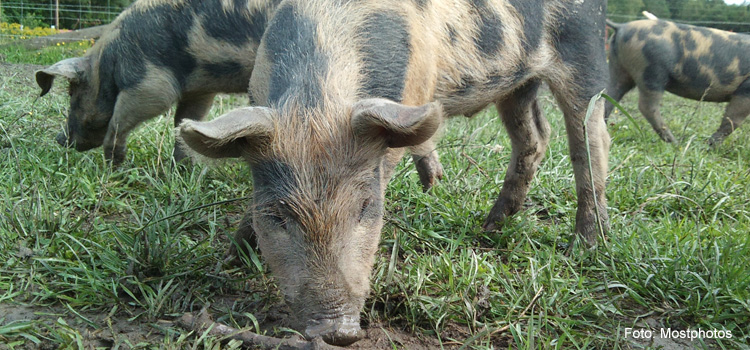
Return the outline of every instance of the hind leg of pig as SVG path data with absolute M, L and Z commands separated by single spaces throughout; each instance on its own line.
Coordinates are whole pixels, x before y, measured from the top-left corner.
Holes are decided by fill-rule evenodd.
M 715 147 L 722 143 L 725 138 L 740 126 L 750 113 L 750 97 L 735 95 L 730 101 L 726 108 L 721 124 L 717 131 L 713 134 L 709 140 L 709 144 L 711 147 Z
M 176 109 L 174 123 L 175 127 L 179 126 L 182 121 L 186 119 L 193 120 L 202 120 L 211 108 L 215 94 L 206 94 L 208 95 L 187 96 L 183 96 L 179 102 Z M 188 157 L 186 154 L 176 143 L 173 152 L 173 158 L 175 163 L 179 163 Z
M 536 96 L 540 81 L 532 81 L 517 90 L 503 101 L 497 103 L 501 118 L 510 138 L 512 146 L 510 163 L 505 176 L 505 180 L 498 198 L 489 213 L 483 225 L 483 230 L 495 230 L 507 218 L 520 210 L 524 202 L 534 175 L 540 163 L 543 158 L 549 142 L 550 132 L 550 127 L 539 107 Z
M 113 165 L 117 166 L 123 162 L 125 158 L 127 150 L 127 138 L 132 130 L 143 122 L 164 112 L 170 107 L 174 99 L 163 95 L 161 99 L 157 98 L 147 92 L 133 93 L 125 92 L 121 92 L 116 102 L 112 120 L 110 121 L 103 145 L 105 158 L 111 161 Z
M 619 71 L 611 69 L 610 72 L 612 78 L 609 86 L 607 92 L 611 98 L 618 102 L 623 98 L 625 94 L 632 90 L 635 86 L 635 84 L 628 74 L 623 71 Z M 615 106 L 607 100 L 605 103 L 605 121 L 608 119 Z
M 443 179 L 443 169 L 433 138 L 421 144 L 408 148 L 411 154 L 419 176 L 424 192 L 428 191 L 437 181 Z
M 676 140 L 661 116 L 660 111 L 660 103 L 663 95 L 663 91 L 655 91 L 642 88 L 639 88 L 639 109 L 644 116 L 663 141 L 675 144 Z

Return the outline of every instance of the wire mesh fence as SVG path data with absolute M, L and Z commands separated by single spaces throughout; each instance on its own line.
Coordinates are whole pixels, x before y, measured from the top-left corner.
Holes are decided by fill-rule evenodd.
M 16 30 L 0 30 L 0 42 L 5 42 L 23 39 L 29 36 L 43 36 L 49 33 L 40 31 L 30 34 L 29 29 L 38 28 L 79 29 L 109 23 L 134 0 L 0 0 L 0 22 L 4 22 L 6 27 L 10 24 L 14 24 Z M 736 7 L 736 11 L 746 12 L 747 16 L 737 18 L 748 18 L 747 21 L 730 20 L 725 13 L 709 14 L 701 14 L 701 16 L 687 8 L 681 9 L 680 13 L 688 18 L 701 18 L 697 20 L 662 17 L 675 22 L 717 28 L 740 33 L 750 34 L 750 6 Z M 609 19 L 619 22 L 624 22 L 644 18 L 639 15 L 615 13 L 608 14 Z
M 132 2 L 132 0 L 33 0 L 29 1 L 23 0 L 0 0 L 0 22 L 2 26 L 0 30 L 0 44 L 33 37 L 41 37 L 56 33 L 60 30 L 71 30 L 91 27 L 108 23 L 115 19 L 120 12 Z
M 133 1 L 129 0 L 38 0 L 34 1 L 16 0 L 6 1 L 0 0 L 0 22 L 19 24 L 22 29 L 40 27 L 44 28 L 57 27 L 57 29 L 79 29 L 109 23 L 126 7 Z

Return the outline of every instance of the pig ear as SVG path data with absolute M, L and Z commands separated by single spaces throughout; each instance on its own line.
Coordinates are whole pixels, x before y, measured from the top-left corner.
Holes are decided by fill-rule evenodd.
M 231 111 L 213 120 L 205 122 L 186 120 L 179 125 L 179 134 L 185 145 L 201 155 L 212 158 L 240 157 L 246 154 L 260 153 L 270 141 L 274 126 L 271 117 L 271 110 L 264 107 L 246 107 Z
M 387 147 L 396 148 L 417 145 L 426 141 L 435 134 L 442 121 L 442 106 L 436 102 L 414 107 L 400 104 L 384 99 L 373 98 L 359 101 L 354 105 L 352 115 L 352 126 L 356 135 L 364 137 L 385 140 Z
M 80 72 L 82 72 L 86 67 L 89 61 L 88 57 L 78 57 L 62 60 L 47 68 L 36 71 L 35 75 L 37 83 L 42 90 L 40 96 L 46 95 L 50 90 L 55 77 L 58 76 L 64 77 L 70 81 L 77 81 Z

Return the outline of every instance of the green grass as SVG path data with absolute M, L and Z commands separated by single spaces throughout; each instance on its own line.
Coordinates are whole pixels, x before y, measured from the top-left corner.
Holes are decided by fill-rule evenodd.
M 750 151 L 747 127 L 737 131 L 714 151 L 707 148 L 706 140 L 718 126 L 724 106 L 666 97 L 661 111 L 681 144 L 663 144 L 637 111 L 634 93 L 622 101 L 635 120 L 617 114 L 609 121 L 612 144 L 607 192 L 611 227 L 608 240 L 596 250 L 565 253 L 574 230 L 576 196 L 562 116 L 548 94 L 541 95 L 542 106 L 553 127 L 551 145 L 533 183 L 525 210 L 511 219 L 500 233 L 485 233 L 478 229 L 499 191 L 509 158 L 510 143 L 493 108 L 472 119 L 456 118 L 448 121 L 440 148 L 446 178 L 428 193 L 423 193 L 410 158 L 401 163 L 387 192 L 386 223 L 372 281 L 372 293 L 362 314 L 366 325 L 396 329 L 442 341 L 446 347 L 548 349 L 627 349 L 637 347 L 624 336 L 624 328 L 647 323 L 663 327 L 731 330 L 732 340 L 696 342 L 698 347 L 745 350 L 750 337 Z M 38 91 L 28 71 L 4 73 L 0 80 L 0 298 L 0 345 L 20 350 L 30 343 L 65 349 L 93 344 L 94 334 L 112 334 L 103 347 L 120 346 L 140 348 L 236 348 L 238 344 L 186 332 L 168 321 L 211 302 L 219 320 L 242 327 L 258 328 L 255 314 L 262 314 L 281 299 L 272 279 L 256 255 L 243 269 L 222 265 L 224 253 L 251 191 L 248 167 L 232 161 L 209 167 L 200 164 L 179 173 L 169 163 L 173 140 L 172 113 L 147 123 L 130 138 L 127 165 L 111 170 L 99 149 L 83 153 L 61 148 L 52 140 L 63 124 L 68 102 L 64 84 L 57 84 L 50 95 L 35 101 Z M 245 98 L 221 96 L 210 113 L 213 117 L 245 102 Z M 3 313 L 24 307 L 31 310 L 26 318 Z M 122 333 L 123 324 L 137 325 L 139 332 Z
M 63 59 L 71 57 L 82 56 L 93 44 L 89 41 L 80 41 L 78 42 L 50 46 L 37 50 L 29 50 L 19 46 L 13 45 L 0 47 L 0 60 L 4 60 L 6 63 L 49 65 L 53 64 Z M 1 41 L 0 44 L 6 44 Z

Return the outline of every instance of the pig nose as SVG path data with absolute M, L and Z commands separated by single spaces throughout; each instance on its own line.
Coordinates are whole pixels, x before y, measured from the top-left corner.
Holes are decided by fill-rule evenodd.
M 336 319 L 326 319 L 313 321 L 314 324 L 307 327 L 305 331 L 305 336 L 309 339 L 313 339 L 320 336 L 328 344 L 339 346 L 347 346 L 359 340 L 364 337 L 365 333 L 360 327 L 358 318 L 344 316 Z
M 67 136 L 64 132 L 60 132 L 56 137 L 56 139 L 57 143 L 64 147 L 71 147 L 71 144 Z

